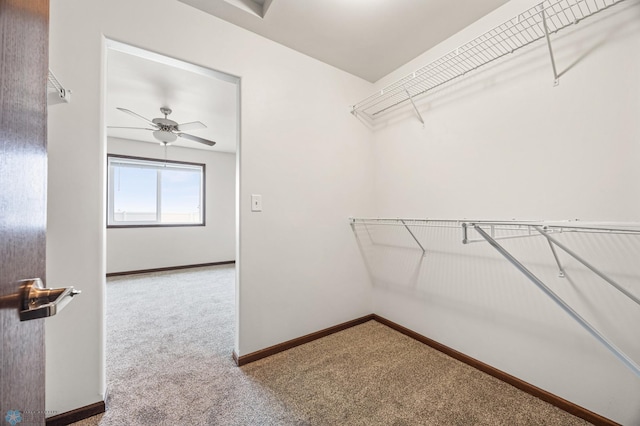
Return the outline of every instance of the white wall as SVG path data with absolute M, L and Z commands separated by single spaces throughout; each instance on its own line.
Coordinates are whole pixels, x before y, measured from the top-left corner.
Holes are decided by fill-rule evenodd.
M 47 410 L 63 412 L 97 402 L 104 396 L 104 277 L 106 270 L 104 203 L 106 139 L 103 122 L 105 37 L 242 77 L 241 118 L 239 218 L 240 234 L 238 263 L 239 291 L 239 338 L 235 349 L 241 355 L 372 312 L 368 278 L 346 219 L 351 215 L 364 215 L 373 208 L 371 133 L 349 114 L 349 105 L 372 90 L 371 84 L 172 0 L 91 0 L 51 0 L 50 65 L 63 84 L 73 90 L 73 102 L 49 110 L 49 185 L 48 282 L 52 285 L 72 283 L 84 291 L 62 314 L 47 321 Z M 263 194 L 264 212 L 250 213 L 251 193 Z M 65 212 L 70 205 L 82 212 L 72 219 Z
M 235 260 L 235 194 L 236 158 L 234 154 L 172 146 L 167 149 L 167 159 L 171 160 L 205 164 L 206 177 L 205 188 L 206 192 L 205 225 L 192 227 L 112 228 L 107 229 L 107 273 L 142 270 L 167 267 L 229 261 Z M 160 159 L 164 158 L 164 150 L 160 145 L 115 138 L 108 138 L 107 150 L 109 154 L 115 154 Z
M 378 123 L 375 134 L 376 214 L 381 217 L 506 219 L 640 221 L 640 144 L 640 55 L 640 2 L 631 0 L 552 37 L 558 68 L 564 74 L 555 88 L 547 48 L 544 41 L 468 75 L 422 99 L 418 104 L 426 123 L 424 129 L 410 108 L 393 113 Z M 540 387 L 623 424 L 640 424 L 640 380 L 550 301 L 488 244 L 462 245 L 460 229 L 415 230 L 429 252 L 422 262 L 414 241 L 399 228 L 387 230 L 377 227 L 369 230 L 376 244 L 372 244 L 363 228 L 360 233 L 374 283 L 374 312 Z M 634 326 L 640 319 L 638 306 L 606 289 L 606 284 L 563 256 L 570 279 L 558 279 L 549 247 L 540 239 L 512 240 L 504 244 L 625 351 L 640 363 L 640 343 Z M 573 248 L 640 296 L 637 238 L 585 236 L 563 236 Z M 533 5 L 533 1 L 513 1 L 379 82 L 381 88 Z

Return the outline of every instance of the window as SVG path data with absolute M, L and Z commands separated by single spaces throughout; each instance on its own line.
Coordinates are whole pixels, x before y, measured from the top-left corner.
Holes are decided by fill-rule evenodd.
M 204 187 L 205 165 L 199 164 L 112 155 L 108 155 L 108 198 L 107 227 L 175 226 L 204 225 L 204 208 L 205 204 Z

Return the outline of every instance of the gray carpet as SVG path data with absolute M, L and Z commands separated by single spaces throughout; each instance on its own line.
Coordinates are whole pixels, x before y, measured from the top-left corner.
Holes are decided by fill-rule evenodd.
M 107 413 L 74 424 L 79 425 L 414 425 L 582 425 L 589 424 L 575 417 L 373 321 L 361 325 L 239 368 L 232 362 L 234 302 L 234 266 L 220 266 L 180 271 L 112 278 L 107 283 L 107 379 L 110 392 Z

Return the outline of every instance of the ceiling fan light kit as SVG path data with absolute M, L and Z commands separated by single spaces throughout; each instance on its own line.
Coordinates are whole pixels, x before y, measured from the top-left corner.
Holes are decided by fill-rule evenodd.
M 177 135 L 171 132 L 172 131 L 160 130 L 155 130 L 157 131 L 153 131 L 153 136 L 157 139 L 164 144 L 169 144 L 177 140 Z
M 168 145 L 176 141 L 178 137 L 210 146 L 216 145 L 216 142 L 182 132 L 188 130 L 196 130 L 208 127 L 201 122 L 197 121 L 180 124 L 168 118 L 172 111 L 169 107 L 161 107 L 160 110 L 164 117 L 155 118 L 150 120 L 134 112 L 124 108 L 117 107 L 118 110 L 129 114 L 144 121 L 153 128 L 134 128 L 136 129 L 152 131 L 153 136 L 163 145 Z M 132 127 L 109 126 L 109 128 L 122 128 L 133 129 Z

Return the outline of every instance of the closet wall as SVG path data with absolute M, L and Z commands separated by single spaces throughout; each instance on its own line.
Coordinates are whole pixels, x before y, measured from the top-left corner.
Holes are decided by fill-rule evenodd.
M 426 123 L 422 127 L 410 105 L 378 119 L 374 131 L 377 217 L 502 219 L 638 221 L 640 217 L 640 119 L 640 2 L 629 0 L 551 37 L 561 82 L 554 88 L 549 52 L 543 40 L 444 86 L 421 99 L 417 105 Z M 539 291 L 519 272 L 486 243 L 462 245 L 462 230 L 451 228 L 415 230 L 428 251 L 425 257 L 403 227 L 371 227 L 360 237 L 373 282 L 374 312 L 486 363 L 623 424 L 640 424 L 640 380 Z M 548 244 L 540 238 L 507 241 L 504 245 L 572 303 L 632 357 L 640 362 L 640 344 L 633 326 L 640 319 L 639 306 L 612 293 L 603 282 L 565 257 L 568 278 L 560 279 Z M 575 250 L 640 295 L 639 237 L 564 236 Z M 532 1 L 512 1 L 381 81 L 379 89 L 534 5 Z

